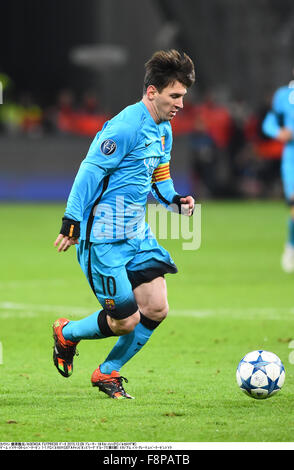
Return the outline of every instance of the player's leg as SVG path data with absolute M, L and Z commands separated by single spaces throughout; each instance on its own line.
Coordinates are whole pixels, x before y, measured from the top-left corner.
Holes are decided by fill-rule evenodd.
M 289 201 L 290 208 L 290 212 L 288 232 L 288 241 L 290 245 L 294 248 L 294 194 Z
M 73 361 L 79 341 L 87 339 L 100 339 L 108 337 L 126 335 L 131 332 L 140 321 L 140 315 L 139 310 L 124 319 L 112 319 L 106 310 L 102 309 L 81 320 L 75 321 L 71 321 L 65 318 L 60 318 L 54 322 L 53 327 L 54 348 L 53 351 L 53 361 L 58 371 L 65 377 L 70 377 L 73 372 Z
M 65 339 L 77 344 L 80 340 L 91 339 L 100 339 L 112 336 L 119 336 L 127 334 L 132 331 L 140 320 L 139 312 L 137 310 L 132 314 L 130 309 L 130 315 L 126 318 L 120 319 L 111 317 L 112 312 L 104 308 L 97 311 L 87 317 L 77 321 L 70 321 L 63 327 L 63 335 Z
M 100 366 L 100 370 L 109 375 L 113 370 L 118 371 L 136 354 L 140 351 L 150 338 L 154 331 L 165 318 L 168 312 L 168 308 L 166 282 L 164 278 L 160 276 L 148 282 L 141 284 L 133 290 L 139 308 L 140 316 L 140 321 L 131 333 L 120 337 L 115 345 L 105 360 Z
M 123 356 L 125 352 L 125 345 L 129 342 L 120 342 L 120 339 L 132 335 L 140 320 L 140 315 L 136 305 L 136 310 L 133 314 L 133 309 L 129 309 L 129 316 L 125 317 L 128 312 L 124 309 L 120 309 L 120 304 L 116 301 L 116 308 L 112 310 L 104 311 L 106 314 L 105 319 L 107 323 L 108 336 L 120 336 L 116 344 L 117 353 L 121 356 Z M 125 398 L 130 399 L 134 398 L 126 392 L 122 383 L 124 379 L 127 383 L 128 382 L 126 378 L 120 375 L 119 368 L 112 367 L 111 370 L 105 369 L 100 365 L 92 374 L 91 379 L 91 383 L 101 391 L 105 393 L 110 397 L 116 399 L 120 399 Z M 115 278 L 120 284 L 123 290 L 131 289 L 130 283 L 121 274 L 120 278 Z M 101 330 L 106 338 L 106 330 L 100 326 L 100 332 Z M 120 318 L 120 311 L 123 311 L 123 318 Z M 101 311 L 98 316 L 98 323 L 101 316 Z
M 287 240 L 282 257 L 282 267 L 284 271 L 290 273 L 294 272 L 294 195 L 289 201 L 290 209 L 290 213 L 288 218 L 287 235 Z
M 65 326 L 70 321 L 64 318 L 60 318 L 54 322 L 53 327 L 53 336 L 54 340 L 53 355 L 53 360 L 54 364 L 61 375 L 65 377 L 70 377 L 73 372 L 73 360 L 76 353 L 76 349 L 77 343 L 65 339 L 63 335 L 62 331 Z
M 168 313 L 169 308 L 167 296 L 167 288 L 165 279 L 162 275 L 146 283 L 140 285 L 134 289 L 134 294 L 138 305 L 142 321 L 142 317 L 145 317 L 144 322 L 151 327 L 158 325 L 165 319 Z
M 71 321 L 63 318 L 56 321 L 53 326 L 54 346 L 53 357 L 54 363 L 58 370 L 63 376 L 68 377 L 73 373 L 73 361 L 78 341 L 85 339 L 98 339 L 127 334 L 134 329 L 140 318 L 139 312 L 125 268 L 120 258 L 124 251 L 117 246 L 112 250 L 111 244 L 88 247 L 82 240 L 78 248 L 78 258 L 82 268 L 95 294 L 103 308 L 78 321 Z M 117 259 L 120 264 L 116 266 Z
M 125 266 L 134 255 L 136 251 L 135 245 L 127 241 L 122 242 L 99 244 L 92 244 L 88 247 L 81 245 L 78 249 L 78 258 L 81 266 L 85 274 L 94 294 L 103 308 L 80 321 L 70 321 L 63 331 L 66 339 L 75 342 L 85 339 L 98 339 L 113 336 L 125 335 L 134 329 L 139 320 L 138 308 L 134 296 L 131 284 L 128 277 Z
M 128 241 L 115 243 L 110 249 L 110 247 L 102 254 L 102 248 L 98 247 L 93 251 L 92 266 L 92 281 L 90 283 L 104 309 L 98 315 L 97 320 L 100 331 L 103 337 L 110 336 L 119 336 L 121 338 L 131 335 L 136 326 L 140 320 L 140 316 L 134 295 L 132 286 L 128 277 L 125 264 L 133 257 L 137 249 L 138 241 Z M 91 380 L 92 385 L 96 387 L 110 397 L 116 399 L 126 398 L 130 399 L 134 398 L 125 391 L 122 382 L 128 380 L 120 375 L 119 368 L 104 369 L 102 364 L 92 373 Z M 120 356 L 124 355 L 125 347 L 125 343 L 118 340 L 116 348 L 117 352 Z
M 145 238 L 140 245 L 140 249 L 132 260 L 127 265 L 129 278 L 132 284 L 135 297 L 140 313 L 140 322 L 130 334 L 120 337 L 112 350 L 100 367 L 105 372 L 109 373 L 113 370 L 119 371 L 124 364 L 140 351 L 150 338 L 154 331 L 166 316 L 168 311 L 167 292 L 165 280 L 163 276 L 167 273 L 176 273 L 177 269 L 168 252 L 160 246 L 152 234 L 149 233 L 149 228 L 147 228 Z
M 281 170 L 282 180 L 285 197 L 287 201 L 290 208 L 290 211 L 287 223 L 287 239 L 285 245 L 284 251 L 282 255 L 281 264 L 284 271 L 289 273 L 294 272 L 294 164 L 292 154 L 288 152 L 283 156 Z

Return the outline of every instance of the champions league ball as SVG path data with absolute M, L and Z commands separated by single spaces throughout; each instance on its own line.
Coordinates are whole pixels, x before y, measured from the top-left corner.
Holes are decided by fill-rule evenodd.
M 277 393 L 283 386 L 285 379 L 285 370 L 283 365 L 278 356 L 271 352 L 260 350 L 256 350 L 245 355 L 238 365 L 236 373 L 236 377 L 238 385 L 242 391 L 251 397 L 257 399 L 265 399 L 270 397 Z

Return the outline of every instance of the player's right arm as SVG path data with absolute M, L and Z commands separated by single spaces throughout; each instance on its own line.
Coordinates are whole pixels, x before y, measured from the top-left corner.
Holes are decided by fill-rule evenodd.
M 106 170 L 99 165 L 95 165 L 84 160 L 81 164 L 75 179 L 70 193 L 68 199 L 64 216 L 62 219 L 62 225 L 59 234 L 54 243 L 59 252 L 66 251 L 72 245 L 77 244 L 80 234 L 80 223 L 83 218 L 83 212 L 88 203 L 97 189 L 97 187 L 106 174 Z
M 266 115 L 263 121 L 262 125 L 262 129 L 265 134 L 270 137 L 278 140 L 284 143 L 286 143 L 293 139 L 293 135 L 292 130 L 285 126 L 284 122 L 285 120 L 285 110 L 287 102 L 285 101 L 289 99 L 289 93 L 287 87 L 283 87 L 278 89 L 274 95 L 272 102 L 272 108 Z
M 92 143 L 86 158 L 81 164 L 70 192 L 59 235 L 56 239 L 54 245 L 58 247 L 58 251 L 65 251 L 72 245 L 77 244 L 80 234 L 80 223 L 83 219 L 85 210 L 94 199 L 98 188 L 104 177 L 112 172 L 119 164 L 124 157 L 130 150 L 133 144 L 135 135 L 134 128 L 125 122 L 119 121 L 119 123 L 108 123 L 96 137 Z

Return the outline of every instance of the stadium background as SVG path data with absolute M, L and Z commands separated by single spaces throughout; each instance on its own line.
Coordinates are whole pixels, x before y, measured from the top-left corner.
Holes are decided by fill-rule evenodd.
M 12 0 L 1 5 L 2 28 L 0 32 L 0 78 L 3 88 L 3 102 L 0 106 L 0 199 L 6 201 L 62 201 L 66 199 L 74 176 L 92 138 L 105 120 L 125 106 L 141 99 L 144 63 L 156 49 L 174 47 L 187 52 L 195 62 L 197 82 L 186 101 L 185 110 L 173 122 L 175 140 L 173 153 L 172 174 L 179 192 L 186 191 L 188 174 L 190 188 L 201 201 L 210 198 L 282 198 L 279 174 L 280 144 L 264 138 L 260 130 L 260 123 L 275 88 L 291 80 L 293 60 L 292 52 L 294 7 L 291 1 L 259 0 L 253 3 L 242 0 L 187 0 L 180 2 L 173 0 L 126 0 L 119 2 L 112 0 L 20 1 Z

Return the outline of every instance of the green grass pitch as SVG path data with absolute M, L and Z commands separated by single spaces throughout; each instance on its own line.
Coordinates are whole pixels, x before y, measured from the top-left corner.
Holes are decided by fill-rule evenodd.
M 59 375 L 52 362 L 52 322 L 61 315 L 77 320 L 100 308 L 76 260 L 73 247 L 66 253 L 57 253 L 53 243 L 60 227 L 64 205 L 29 205 L 5 204 L 1 205 L 0 340 L 2 348 L 0 370 L 0 442 L 283 442 L 292 442 L 294 433 L 293 407 L 294 385 L 294 367 L 290 359 L 290 342 L 294 335 L 293 275 L 283 273 L 280 267 L 280 258 L 285 239 L 288 212 L 283 202 L 207 202 L 202 205 L 202 244 L 198 251 L 182 251 L 182 240 L 161 240 L 162 245 L 169 250 L 179 269 L 178 275 L 167 275 L 170 315 L 156 331 L 149 342 L 121 371 L 130 380 L 125 389 L 137 398 L 133 400 L 112 400 L 90 385 L 90 374 L 106 356 L 114 342 L 115 338 L 80 342 L 73 375 L 68 380 Z M 281 392 L 267 400 L 254 400 L 243 394 L 238 388 L 234 374 L 239 361 L 247 352 L 260 348 L 275 352 L 283 361 L 286 371 L 285 384 Z

